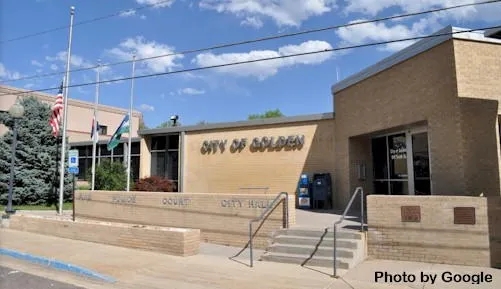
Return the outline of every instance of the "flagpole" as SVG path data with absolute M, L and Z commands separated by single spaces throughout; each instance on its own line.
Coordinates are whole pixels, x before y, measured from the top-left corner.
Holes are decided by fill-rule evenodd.
M 129 117 L 129 134 L 128 132 L 129 137 L 128 141 L 127 166 L 127 192 L 130 191 L 130 181 L 131 161 L 131 150 L 132 128 L 132 124 L 133 124 L 132 120 L 133 98 L 134 89 L 135 67 L 135 61 L 136 57 L 137 56 L 133 55 L 132 69 L 131 88 L 130 98 Z
M 75 7 L 71 5 L 70 12 L 70 18 L 69 37 L 67 57 L 65 78 L 64 79 L 64 96 L 63 121 L 63 125 L 62 144 L 61 148 L 60 169 L 60 175 L 59 198 L 59 215 L 62 215 L 63 211 L 64 185 L 65 169 L 66 136 L 67 121 L 68 111 L 68 96 L 70 80 L 70 76 L 69 69 L 70 71 L 71 48 L 72 41 L 73 23 L 75 11 Z
M 93 129 L 93 135 L 92 139 L 93 143 L 92 158 L 92 169 L 91 190 L 94 191 L 95 189 L 95 172 L 96 152 L 97 148 L 96 148 L 98 140 L 99 140 L 98 131 L 99 130 L 98 125 L 97 111 L 98 107 L 99 99 L 99 93 L 100 71 L 100 60 L 98 60 L 98 64 L 96 76 L 96 91 L 95 95 L 94 112 Z

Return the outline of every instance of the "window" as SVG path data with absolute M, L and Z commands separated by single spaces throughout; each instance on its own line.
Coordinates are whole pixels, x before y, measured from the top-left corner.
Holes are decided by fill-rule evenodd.
M 179 166 L 178 162 L 179 146 L 179 134 L 171 134 L 169 135 L 153 137 L 151 141 L 151 176 L 158 176 L 167 178 L 177 183 L 178 179 L 178 172 Z
M 100 135 L 107 135 L 107 129 L 108 127 L 104 125 L 99 125 L 99 127 L 98 131 Z

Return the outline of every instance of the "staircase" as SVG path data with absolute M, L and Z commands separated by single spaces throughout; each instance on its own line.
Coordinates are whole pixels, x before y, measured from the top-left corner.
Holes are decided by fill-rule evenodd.
M 297 228 L 279 230 L 274 234 L 272 243 L 261 257 L 260 261 L 266 261 L 297 264 L 304 266 L 329 267 L 333 267 L 333 241 L 334 241 L 332 229 Z M 362 261 L 366 255 L 366 249 L 365 234 L 354 230 L 341 230 L 337 229 L 337 267 L 340 269 L 348 269 L 352 268 Z

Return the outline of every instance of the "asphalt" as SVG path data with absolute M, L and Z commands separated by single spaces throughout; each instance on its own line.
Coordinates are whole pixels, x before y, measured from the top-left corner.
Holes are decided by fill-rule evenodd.
M 38 276 L 24 272 L 8 267 L 0 266 L 0 288 L 5 289 L 17 289 L 21 288 L 26 289 L 81 289 L 85 287 L 80 287 L 70 284 L 57 281 L 51 279 Z

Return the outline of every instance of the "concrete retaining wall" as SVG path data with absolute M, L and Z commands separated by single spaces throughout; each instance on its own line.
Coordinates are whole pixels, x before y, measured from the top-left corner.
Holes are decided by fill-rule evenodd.
M 182 228 L 195 228 L 201 230 L 201 239 L 206 242 L 224 245 L 242 246 L 248 243 L 248 225 L 250 220 L 259 216 L 277 195 L 229 194 L 206 194 L 145 192 L 77 191 L 76 195 L 75 210 L 77 218 L 87 218 L 107 221 Z M 253 245 L 257 248 L 265 248 L 270 240 L 271 232 L 283 228 L 285 210 L 282 202 L 269 216 L 255 236 Z M 290 224 L 295 224 L 295 213 L 294 196 L 289 196 L 289 212 Z
M 132 248 L 141 249 L 180 256 L 189 256 L 198 254 L 200 245 L 200 231 L 196 229 L 164 228 L 158 227 L 89 221 L 75 221 L 35 216 L 17 215 L 12 215 L 9 222 L 9 228 L 12 229 L 53 236 L 118 246 Z

